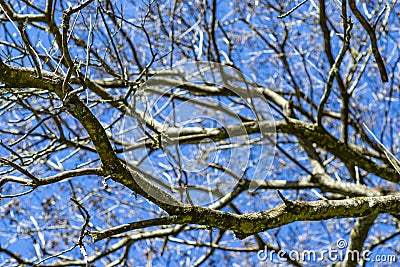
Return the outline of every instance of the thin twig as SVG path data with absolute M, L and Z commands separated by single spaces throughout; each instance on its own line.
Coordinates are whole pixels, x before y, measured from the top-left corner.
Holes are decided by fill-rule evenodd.
M 382 9 L 373 25 L 373 28 L 376 29 L 376 27 L 380 19 L 383 15 L 387 8 L 388 7 L 386 3 L 385 5 L 386 6 Z
M 375 135 L 367 126 L 365 122 L 363 122 L 363 125 L 371 135 L 372 135 L 374 139 L 379 145 L 382 149 L 386 156 L 389 161 L 398 173 L 400 174 L 400 162 L 391 152 Z
M 372 49 L 377 65 L 378 68 L 380 72 L 381 78 L 383 82 L 388 82 L 388 75 L 381 55 L 380 54 L 379 49 L 377 44 L 377 40 L 374 27 L 368 22 L 357 8 L 356 4 L 354 0 L 349 0 L 349 5 L 352 11 L 365 30 L 366 30 L 370 38 L 371 42 Z
M 79 201 L 72 197 L 70 199 L 77 205 L 81 214 L 85 221 L 81 229 L 81 231 L 78 242 L 80 249 L 81 252 L 84 258 L 87 267 L 88 265 L 89 267 L 89 261 L 85 246 L 84 247 L 83 240 L 83 239 L 86 233 L 86 228 L 88 227 L 90 219 L 90 215 L 88 211 L 86 209 Z
M 34 187 L 29 190 L 18 194 L 8 195 L 0 195 L 0 199 L 13 198 L 14 198 L 26 195 L 30 193 L 36 189 L 36 187 Z
M 51 118 L 52 118 L 52 116 L 48 116 L 50 117 L 47 117 L 41 120 L 38 124 L 33 127 L 26 133 L 21 137 L 15 141 L 8 145 L 11 147 L 19 143 L 27 137 L 40 126 L 46 121 Z
M 35 66 L 38 78 L 41 79 L 42 77 L 42 67 L 40 61 L 40 59 L 36 51 L 33 47 L 30 41 L 25 29 L 26 25 L 23 23 L 18 23 L 18 29 L 22 39 L 25 44 L 28 51 L 31 56 Z
M 36 183 L 39 181 L 37 177 L 36 177 L 28 171 L 23 168 L 17 164 L 5 158 L 0 158 L 0 162 L 1 162 L 8 165 L 12 167 L 23 174 L 31 179 Z
M 353 24 L 350 20 L 346 22 L 348 23 L 348 25 L 347 30 L 346 28 L 344 39 L 344 43 L 336 59 L 334 64 L 332 66 L 328 76 L 328 79 L 325 91 L 321 99 L 318 109 L 317 122 L 320 127 L 322 124 L 322 119 L 324 107 L 330 95 L 332 88 L 334 79 L 339 72 L 339 69 L 345 54 L 347 51 L 349 47 L 350 39 L 350 32 Z M 345 19 L 346 21 L 346 18 L 342 18 Z
M 79 243 L 75 244 L 71 247 L 58 253 L 47 257 L 34 264 L 34 266 L 38 266 L 42 263 L 50 259 L 61 256 L 62 255 L 71 251 L 76 248 L 79 244 L 77 244 Z
M 304 0 L 298 4 L 287 12 L 283 14 L 278 16 L 278 18 L 282 19 L 283 18 L 284 18 L 288 16 L 304 4 L 309 0 Z
M 121 59 L 119 55 L 120 54 L 116 45 L 115 44 L 114 40 L 113 35 L 110 30 L 106 21 L 104 14 L 105 12 L 101 5 L 100 7 L 99 5 L 100 11 L 101 12 L 99 12 L 103 22 L 106 29 L 106 31 L 110 39 L 110 42 L 115 52 L 116 57 L 120 68 L 121 70 L 121 76 L 122 80 L 126 81 L 128 77 L 127 76 L 126 72 Z

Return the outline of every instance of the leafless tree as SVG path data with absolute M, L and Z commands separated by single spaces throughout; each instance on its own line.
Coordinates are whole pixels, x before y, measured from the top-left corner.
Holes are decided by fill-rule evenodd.
M 315 266 L 317 260 L 294 257 L 292 252 L 340 249 L 342 257 L 317 259 L 318 264 L 338 266 L 372 266 L 368 259 L 350 257 L 351 253 L 369 251 L 371 260 L 377 255 L 387 256 L 386 261 L 395 259 L 399 255 L 400 213 L 399 111 L 400 7 L 397 1 L 336 0 L 273 1 L 269 0 L 241 1 L 194 0 L 190 1 L 125 1 L 0 0 L 0 133 L 0 266 L 242 266 L 290 264 L 296 266 Z

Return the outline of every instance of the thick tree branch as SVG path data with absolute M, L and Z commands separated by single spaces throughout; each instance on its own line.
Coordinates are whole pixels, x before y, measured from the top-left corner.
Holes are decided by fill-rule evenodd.
M 170 213 L 175 209 L 174 205 L 180 205 L 180 203 L 171 196 L 150 183 L 137 173 L 131 172 L 127 167 L 123 165 L 111 146 L 109 140 L 103 127 L 87 106 L 80 100 L 78 96 L 69 94 L 72 90 L 64 92 L 63 87 L 63 79 L 57 75 L 46 71 L 42 71 L 42 79 L 38 79 L 34 69 L 30 68 L 15 67 L 7 65 L 0 61 L 0 81 L 10 87 L 25 88 L 38 88 L 45 89 L 56 94 L 61 99 L 65 99 L 64 106 L 83 126 L 87 131 L 101 159 L 105 176 L 110 175 L 112 179 L 119 183 L 123 184 L 135 192 L 147 198 Z
M 359 218 L 353 228 L 350 234 L 350 241 L 347 247 L 347 251 L 350 253 L 346 253 L 346 256 L 343 262 L 337 265 L 337 267 L 356 267 L 358 264 L 358 259 L 356 257 L 352 258 L 354 250 L 360 253 L 357 255 L 362 255 L 363 247 L 369 231 L 373 224 L 378 214 L 371 214 L 371 215 Z
M 343 218 L 360 217 L 370 215 L 375 215 L 381 213 L 399 213 L 400 207 L 400 196 L 395 196 L 368 197 L 360 197 L 341 200 L 324 200 L 308 202 L 296 201 L 290 201 L 290 204 L 284 204 L 270 210 L 265 211 L 239 215 L 207 208 L 197 207 L 181 207 L 177 208 L 177 215 L 122 225 L 102 232 L 90 233 L 94 237 L 94 241 L 98 241 L 126 231 L 158 225 L 185 224 L 196 224 L 219 228 L 225 230 L 231 230 L 235 233 L 237 237 L 242 239 L 253 234 L 284 225 L 297 221 L 317 221 L 335 218 Z

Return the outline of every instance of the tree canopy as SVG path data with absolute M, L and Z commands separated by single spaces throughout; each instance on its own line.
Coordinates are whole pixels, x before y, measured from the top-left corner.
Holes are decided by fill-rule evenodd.
M 316 264 L 338 266 L 370 266 L 380 258 L 381 264 L 396 260 L 399 252 L 400 216 L 399 106 L 400 8 L 398 1 L 331 0 L 277 1 L 268 0 L 240 1 L 197 0 L 187 1 L 110 1 L 90 0 L 0 1 L 0 266 L 235 266 L 274 265 L 312 266 Z M 295 257 L 293 253 L 330 251 L 339 250 L 341 256 L 316 258 Z M 364 257 L 350 257 L 355 253 Z

